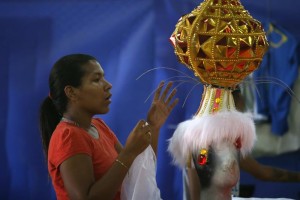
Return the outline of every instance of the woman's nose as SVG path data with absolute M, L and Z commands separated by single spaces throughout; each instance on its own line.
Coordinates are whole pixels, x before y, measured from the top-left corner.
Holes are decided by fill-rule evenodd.
M 106 81 L 106 85 L 105 89 L 108 90 L 110 90 L 112 88 L 112 84 L 109 82 L 105 80 Z

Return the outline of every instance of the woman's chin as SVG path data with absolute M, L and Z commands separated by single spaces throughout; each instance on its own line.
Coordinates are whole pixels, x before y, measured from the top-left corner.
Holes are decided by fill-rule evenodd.
M 96 113 L 99 114 L 107 114 L 110 110 L 109 106 L 105 107 L 103 107 Z

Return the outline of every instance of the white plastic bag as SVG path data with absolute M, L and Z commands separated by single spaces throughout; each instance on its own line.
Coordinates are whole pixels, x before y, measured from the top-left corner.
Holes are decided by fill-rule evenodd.
M 121 200 L 161 200 L 160 191 L 157 186 L 156 177 L 156 156 L 150 144 L 139 156 L 137 156 L 130 168 L 128 175 L 124 179 L 122 186 L 121 193 Z

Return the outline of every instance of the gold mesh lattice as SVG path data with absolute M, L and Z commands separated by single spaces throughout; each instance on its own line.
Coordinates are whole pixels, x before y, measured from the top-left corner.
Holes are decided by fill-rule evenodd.
M 180 18 L 170 39 L 175 48 L 175 52 L 180 62 L 184 64 L 189 68 L 194 71 L 195 75 L 198 76 L 203 83 L 225 87 L 234 87 L 242 80 L 253 71 L 257 69 L 268 47 L 267 39 L 260 22 L 256 20 L 244 9 L 239 0 L 206 0 L 202 3 L 190 13 Z

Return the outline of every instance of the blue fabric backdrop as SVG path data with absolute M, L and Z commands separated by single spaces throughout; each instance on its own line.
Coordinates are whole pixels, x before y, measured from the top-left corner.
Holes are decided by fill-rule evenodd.
M 110 126 L 123 144 L 132 128 L 139 119 L 145 118 L 152 96 L 145 102 L 148 97 L 160 81 L 176 76 L 183 76 L 182 72 L 193 78 L 193 74 L 183 66 L 178 63 L 168 39 L 172 32 L 177 21 L 181 15 L 188 12 L 201 1 L 189 0 L 103 0 L 99 1 L 93 0 L 80 1 L 70 0 L 29 0 L 25 1 L 17 0 L 6 1 L 2 0 L 0 4 L 0 157 L 0 199 L 9 200 L 41 199 L 45 200 L 56 199 L 48 176 L 38 129 L 38 109 L 41 101 L 48 93 L 48 73 L 53 63 L 60 57 L 66 54 L 79 52 L 91 54 L 98 58 L 105 71 L 107 79 L 113 84 L 111 109 L 110 113 L 102 117 Z M 181 102 L 174 111 L 162 130 L 159 145 L 157 176 L 158 185 L 161 190 L 162 198 L 168 200 L 182 200 L 182 176 L 180 171 L 171 164 L 171 158 L 166 151 L 167 141 L 171 136 L 176 124 L 190 117 L 197 109 L 200 102 L 202 87 L 189 79 L 178 77 L 175 85 L 182 83 L 178 88 L 178 96 Z M 272 6 L 268 0 L 256 0 L 254 1 L 243 1 L 246 8 L 258 19 L 271 18 L 286 26 L 299 40 L 300 30 L 292 23 L 291 18 L 296 16 L 300 2 L 293 0 L 286 0 L 284 4 L 278 0 L 272 0 Z M 144 72 L 157 67 L 161 69 L 153 70 L 136 80 Z M 299 19 L 295 19 L 298 24 Z

